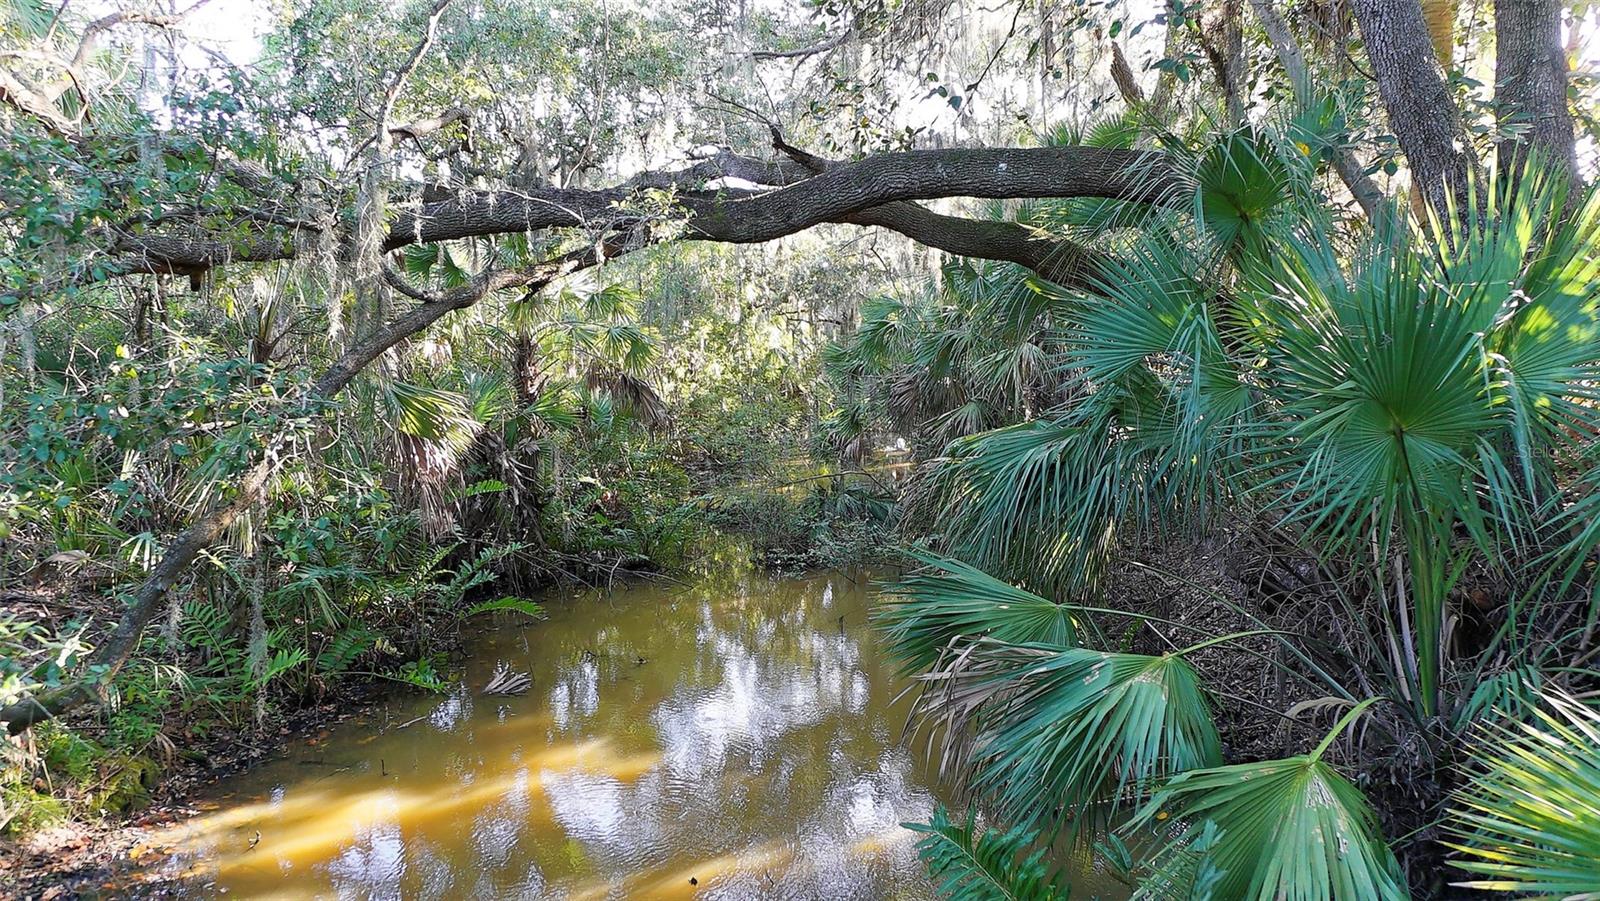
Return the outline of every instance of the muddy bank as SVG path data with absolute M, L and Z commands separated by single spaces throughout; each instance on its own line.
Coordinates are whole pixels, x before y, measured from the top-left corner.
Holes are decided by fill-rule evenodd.
M 220 783 L 265 761 L 323 741 L 334 726 L 365 718 L 398 690 L 387 683 L 372 681 L 340 685 L 340 701 L 312 704 L 279 715 L 277 724 L 265 730 L 215 735 L 192 753 L 175 757 L 160 773 L 149 804 L 126 814 L 94 820 L 72 819 L 19 838 L 0 837 L 0 898 L 57 901 L 64 899 L 163 895 L 162 879 L 134 882 L 132 878 L 148 859 L 166 852 L 162 838 L 173 825 L 203 813 L 214 804 L 199 800 Z

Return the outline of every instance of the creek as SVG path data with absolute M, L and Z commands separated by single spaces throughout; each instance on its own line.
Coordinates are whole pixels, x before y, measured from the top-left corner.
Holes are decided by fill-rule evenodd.
M 929 769 L 901 740 L 909 700 L 868 623 L 869 575 L 845 571 L 778 579 L 739 564 L 730 553 L 689 584 L 656 583 L 545 598 L 549 618 L 535 623 L 507 618 L 469 637 L 460 686 L 445 696 L 397 694 L 369 714 L 290 747 L 280 756 L 220 783 L 200 803 L 209 810 L 175 828 L 174 853 L 159 866 L 194 896 L 421 898 L 932 898 L 905 821 L 926 819 L 940 794 Z M 517 697 L 480 694 L 500 663 L 532 676 L 532 689 Z

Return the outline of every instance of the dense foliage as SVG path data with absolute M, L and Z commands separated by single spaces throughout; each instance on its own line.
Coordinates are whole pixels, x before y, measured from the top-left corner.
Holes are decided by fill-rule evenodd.
M 450 681 L 457 636 L 472 617 L 539 617 L 542 585 L 670 575 L 718 532 L 739 532 L 767 565 L 796 568 L 883 558 L 892 540 L 910 548 L 875 617 L 883 642 L 919 688 L 912 719 L 970 809 L 911 826 L 938 891 L 955 898 L 1061 897 L 1085 855 L 1149 898 L 1445 897 L 1464 889 L 1584 898 L 1600 890 L 1595 654 L 1600 546 L 1600 191 L 1590 185 L 1600 131 L 1595 4 L 1531 0 L 1011 2 L 980 10 L 938 0 L 726 4 L 507 0 L 62 3 L 0 0 L 0 720 L 0 832 L 138 805 L 169 762 L 375 680 L 435 691 Z
M 1005 377 L 1030 389 L 1037 408 L 1008 416 L 1016 422 L 951 438 L 919 474 L 909 502 L 915 522 L 940 523 L 926 538 L 961 559 L 1052 594 L 1059 606 L 960 562 L 921 555 L 923 569 L 894 588 L 882 622 L 893 649 L 926 683 L 918 714 L 948 745 L 943 761 L 1003 823 L 1102 829 L 1130 800 L 1145 806 L 1119 829 L 1131 838 L 1159 812 L 1186 824 L 1187 852 L 1170 846 L 1130 872 L 1153 897 L 1392 897 L 1406 884 L 1378 827 L 1406 829 L 1414 891 L 1429 891 L 1447 788 L 1474 747 L 1496 755 L 1463 812 L 1457 848 L 1506 865 L 1461 864 L 1477 872 L 1524 873 L 1529 889 L 1574 893 L 1592 876 L 1542 881 L 1535 864 L 1513 865 L 1492 836 L 1519 828 L 1549 830 L 1533 848 L 1585 845 L 1591 819 L 1543 809 L 1560 791 L 1538 783 L 1538 756 L 1493 750 L 1473 739 L 1479 729 L 1526 747 L 1514 723 L 1559 725 L 1546 708 L 1577 718 L 1549 741 L 1586 741 L 1575 730 L 1587 714 L 1559 691 L 1590 690 L 1593 673 L 1570 663 L 1589 654 L 1595 531 L 1585 525 L 1594 492 L 1592 395 L 1600 355 L 1600 193 L 1572 193 L 1535 162 L 1503 173 L 1455 222 L 1433 220 L 1442 243 L 1399 225 L 1343 242 L 1310 190 L 1295 144 L 1269 134 L 1239 135 L 1196 153 L 1194 212 L 1143 220 L 1097 297 L 986 288 L 958 272 L 944 276 L 959 304 L 996 303 L 987 320 L 1021 324 L 991 359 L 1036 358 L 1028 375 Z M 1201 620 L 1174 621 L 1123 605 L 1114 588 L 1128 557 L 1159 544 L 1245 527 L 1275 544 L 1304 578 L 1288 592 L 1265 590 L 1265 581 L 1234 596 L 1250 630 L 1225 635 Z M 1362 712 L 1363 739 L 1327 760 L 1332 734 L 1309 756 L 1224 764 L 1205 688 L 1185 660 L 1199 650 L 1238 644 L 1304 689 L 1281 688 L 1261 701 L 1297 711 Z M 913 304 L 865 312 L 862 329 L 830 358 L 843 377 L 887 386 L 882 416 L 893 417 L 930 385 L 973 391 L 970 371 L 950 348 L 949 318 L 962 307 Z M 1519 780 L 1535 807 L 1496 801 Z M 920 423 L 938 434 L 951 414 L 925 409 Z M 1155 656 L 1122 652 L 1130 641 L 1162 647 Z M 1581 749 L 1567 752 L 1578 773 L 1593 763 Z M 1481 887 L 1520 887 L 1518 878 L 1479 881 Z

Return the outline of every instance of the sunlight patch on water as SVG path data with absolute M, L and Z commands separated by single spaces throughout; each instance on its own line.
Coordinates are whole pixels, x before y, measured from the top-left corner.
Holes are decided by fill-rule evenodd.
M 775 580 L 744 571 L 683 588 L 642 587 L 551 602 L 548 622 L 503 626 L 474 638 L 462 688 L 444 697 L 400 697 L 363 723 L 344 723 L 325 738 L 219 786 L 220 808 L 181 826 L 172 836 L 180 850 L 163 864 L 168 875 L 200 868 L 179 890 L 206 897 L 222 889 L 248 897 L 765 898 L 930 898 L 931 892 L 902 821 L 926 818 L 934 802 L 925 768 L 896 743 L 906 715 L 899 684 L 866 624 L 866 584 L 841 577 Z M 534 687 L 526 696 L 504 698 L 475 695 L 500 661 L 532 674 Z

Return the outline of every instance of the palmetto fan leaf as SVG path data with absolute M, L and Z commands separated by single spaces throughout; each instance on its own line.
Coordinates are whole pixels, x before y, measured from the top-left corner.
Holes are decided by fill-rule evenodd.
M 1047 872 L 1043 849 L 1030 852 L 1037 836 L 1020 828 L 1006 832 L 977 830 L 974 816 L 969 814 L 965 824 L 952 822 L 943 806 L 936 808 L 929 823 L 906 823 L 905 827 L 922 835 L 917 844 L 917 850 L 942 897 L 956 901 L 1065 901 L 1070 892 Z
M 380 386 L 380 397 L 397 432 L 459 453 L 464 451 L 482 424 L 472 416 L 467 400 L 459 394 L 402 381 L 387 381 Z
M 1035 332 L 1042 320 L 1066 311 L 1071 300 L 1060 288 L 1043 280 L 1032 271 L 1016 264 L 988 262 L 976 263 L 964 260 L 943 266 L 943 286 L 946 299 L 954 302 L 974 325 L 982 325 L 1000 339 L 1019 340 Z
M 874 612 L 874 620 L 887 639 L 890 653 L 903 664 L 905 672 L 921 671 L 934 664 L 955 640 L 985 636 L 1008 642 L 1030 642 L 1065 648 L 1075 643 L 1077 636 L 1070 609 L 999 580 L 965 563 L 917 550 L 907 552 L 922 566 L 897 582 L 885 587 L 884 599 Z
M 1104 390 L 1113 385 L 1141 407 L 1138 417 L 1121 416 L 1121 425 L 1134 427 L 1131 438 L 1161 458 L 1160 466 L 1182 477 L 1187 469 L 1187 487 L 1204 493 L 1227 481 L 1219 468 L 1233 456 L 1228 450 L 1243 416 L 1250 410 L 1252 397 L 1240 367 L 1227 348 L 1215 307 L 1214 290 L 1202 280 L 1203 261 L 1164 238 L 1142 241 L 1107 268 L 1101 299 L 1084 302 L 1078 322 L 1068 330 L 1068 363 L 1079 368 L 1085 380 L 1102 391 L 1096 399 L 1121 403 L 1122 396 Z
M 947 442 L 953 439 L 976 434 L 983 431 L 991 417 L 987 404 L 979 400 L 970 400 L 938 417 L 936 434 Z
M 1299 422 L 1287 435 L 1307 464 L 1294 483 L 1320 512 L 1362 496 L 1391 505 L 1397 491 L 1417 491 L 1426 507 L 1438 510 L 1478 503 L 1469 492 L 1476 491 L 1494 515 L 1505 521 L 1535 508 L 1534 498 L 1508 496 L 1515 483 L 1505 475 L 1517 470 L 1524 492 L 1549 485 L 1551 454 L 1600 427 L 1593 388 L 1600 349 L 1600 193 L 1591 190 L 1563 215 L 1568 196 L 1560 183 L 1533 164 L 1488 188 L 1442 246 L 1420 246 L 1420 238 L 1380 237 L 1362 253 L 1351 274 L 1342 272 L 1336 252 L 1323 236 L 1304 235 L 1282 247 L 1279 281 L 1261 310 L 1280 335 L 1274 365 L 1289 416 Z M 1524 528 L 1520 523 L 1500 522 L 1506 532 Z M 1345 497 L 1325 493 L 1335 483 Z
M 945 458 L 927 474 L 925 503 L 944 526 L 945 534 L 963 557 L 989 570 L 1024 575 L 1029 581 L 1069 591 L 1084 590 L 1096 583 L 1122 526 L 1134 511 L 1146 512 L 1147 468 L 1137 445 L 1114 439 L 1112 410 L 1094 407 L 1077 416 L 1061 420 L 1036 420 L 994 430 L 950 443 Z
M 1203 281 L 1202 262 L 1177 245 L 1159 236 L 1139 242 L 1128 252 L 1105 264 L 1098 292 L 1106 299 L 1085 301 L 1077 322 L 1068 328 L 1072 363 L 1083 368 L 1087 379 L 1094 383 L 1114 382 L 1135 367 L 1143 365 L 1153 356 L 1178 351 L 1178 337 L 1195 318 L 1203 316 L 1213 290 Z
M 1129 829 L 1145 828 L 1168 816 L 1179 818 L 1189 830 L 1168 849 L 1169 854 L 1187 856 L 1186 866 L 1163 868 L 1163 876 L 1186 871 L 1193 881 L 1183 888 L 1164 878 L 1137 896 L 1150 898 L 1193 897 L 1229 901 L 1342 901 L 1346 899 L 1403 899 L 1409 897 L 1402 872 L 1380 832 L 1375 817 L 1362 793 L 1323 759 L 1321 747 L 1311 755 L 1217 767 L 1180 774 L 1152 798 L 1130 823 Z
M 902 348 L 920 320 L 918 309 L 915 304 L 892 297 L 880 296 L 863 301 L 860 312 L 861 322 L 853 339 L 855 358 L 869 371 L 882 371 L 883 362 L 896 350 Z
M 554 430 L 572 430 L 577 428 L 582 419 L 582 400 L 569 385 L 557 385 L 544 389 L 523 412 L 534 428 L 535 434 L 546 434 Z
M 1566 187 L 1537 166 L 1527 168 L 1513 194 L 1498 205 L 1509 208 L 1490 234 L 1506 247 L 1485 249 L 1484 255 L 1504 260 L 1498 272 L 1511 274 L 1503 289 L 1491 278 L 1479 283 L 1479 290 L 1502 293 L 1491 298 L 1494 319 L 1490 333 L 1490 359 L 1507 402 L 1509 425 L 1525 479 L 1542 478 L 1543 447 L 1571 443 L 1573 429 L 1592 434 L 1600 423 L 1596 405 L 1597 362 L 1600 358 L 1600 190 L 1590 189 L 1565 215 Z M 1531 242 L 1536 248 L 1531 260 L 1525 260 Z
M 1462 885 L 1483 889 L 1516 892 L 1541 898 L 1600 899 L 1600 712 L 1569 696 L 1551 692 L 1543 698 L 1546 709 L 1537 709 L 1530 722 L 1483 727 L 1470 782 L 1454 796 L 1449 827 L 1458 840 L 1450 845 L 1466 856 L 1454 864 L 1477 877 Z
M 631 289 L 621 284 L 612 284 L 600 290 L 584 295 L 575 305 L 585 318 L 595 321 L 626 321 L 635 319 L 638 315 L 639 295 Z
M 1243 130 L 1227 137 L 1205 150 L 1196 161 L 1195 178 L 1197 184 L 1195 216 L 1218 247 L 1227 248 L 1243 243 L 1247 251 L 1259 249 L 1274 216 L 1290 200 L 1291 172 L 1266 135 Z
M 1221 763 L 1220 741 L 1196 673 L 1180 655 L 1152 656 L 1037 645 L 1013 645 L 987 640 L 948 655 L 923 679 L 927 684 L 915 714 L 923 722 L 944 727 L 947 743 L 945 761 L 967 774 L 967 786 L 1007 821 L 1031 826 L 1041 821 L 1058 828 L 1098 806 L 1112 814 L 1125 798 L 1141 796 L 1164 776 Z
M 1281 410 L 1273 429 L 1277 447 L 1293 465 L 1277 480 L 1266 483 L 1283 491 L 1288 514 L 1335 540 L 1348 537 L 1361 515 L 1374 508 L 1391 513 L 1401 502 L 1431 510 L 1461 509 L 1466 500 L 1466 480 L 1480 440 L 1497 425 L 1474 315 L 1444 294 L 1409 244 L 1371 248 L 1355 274 L 1348 278 L 1340 271 L 1333 249 L 1314 237 L 1286 248 L 1279 288 L 1261 307 L 1277 331 L 1270 365 Z

